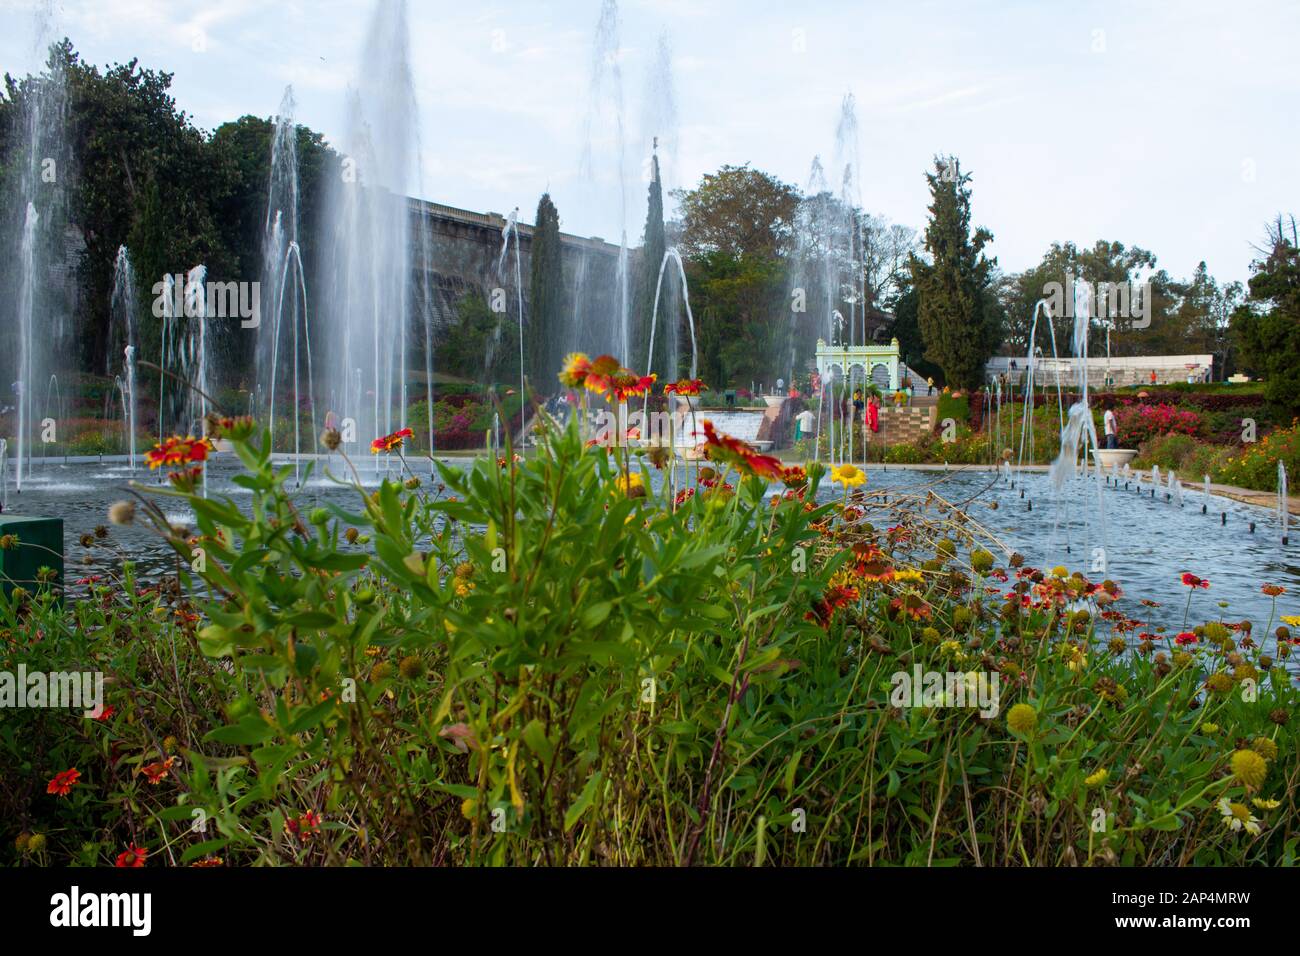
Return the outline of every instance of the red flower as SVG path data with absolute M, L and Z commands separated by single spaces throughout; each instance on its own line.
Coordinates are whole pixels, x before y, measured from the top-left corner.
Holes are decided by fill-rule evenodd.
M 1175 638 L 1175 643 L 1182 646 L 1198 643 L 1199 639 L 1195 633 L 1186 631 L 1178 634 Z
M 609 355 L 601 355 L 588 365 L 583 376 L 583 385 L 587 390 L 597 394 L 604 395 L 612 389 L 614 377 L 627 371 L 622 369 L 620 361 Z
M 828 628 L 836 610 L 850 604 L 859 599 L 859 592 L 856 587 L 835 585 L 829 588 L 821 600 L 814 603 L 813 609 L 805 614 L 805 619 L 817 624 L 824 629 Z
M 175 761 L 175 756 L 140 767 L 138 772 L 146 776 L 149 783 L 153 785 L 159 785 L 168 774 Z
M 1285 588 L 1283 587 L 1271 584 L 1264 584 L 1261 588 L 1262 593 L 1271 597 L 1276 597 L 1285 593 Z
M 623 370 L 611 379 L 611 389 L 614 400 L 621 403 L 632 397 L 640 397 L 648 393 L 657 379 L 657 375 L 653 373 L 647 376 L 640 376 Z
M 197 439 L 192 436 L 172 436 L 146 453 L 146 460 L 151 470 L 164 466 L 200 463 L 206 461 L 209 454 L 214 448 L 210 440 L 206 438 Z
M 1192 589 L 1200 588 L 1205 589 L 1209 588 L 1210 582 L 1193 574 L 1185 572 L 1181 576 L 1181 583 Z
M 78 783 L 81 774 L 75 767 L 56 774 L 47 784 L 47 793 L 62 796 L 66 796 L 74 785 Z
M 320 822 L 320 816 L 313 810 L 309 810 L 298 817 L 286 820 L 285 827 L 286 831 L 298 837 L 301 842 L 307 842 L 319 830 Z
M 699 379 L 682 379 L 674 383 L 667 384 L 664 388 L 664 395 L 675 394 L 681 396 L 697 396 L 708 387 Z
M 91 718 L 105 723 L 112 718 L 116 712 L 116 708 L 111 705 L 105 705 L 98 717 Z
M 413 431 L 409 428 L 404 428 L 392 434 L 375 439 L 371 444 L 371 454 L 379 454 L 385 452 L 391 452 L 402 447 L 404 439 L 413 437 Z
M 761 454 L 751 446 L 740 440 L 727 435 L 718 433 L 709 419 L 702 422 L 705 435 L 705 449 L 707 457 L 711 460 L 732 464 L 743 474 L 753 475 L 772 480 L 781 480 L 785 469 L 780 460 L 774 457 Z
M 130 844 L 128 849 L 118 855 L 115 864 L 116 868 L 143 868 L 148 854 L 146 849 Z

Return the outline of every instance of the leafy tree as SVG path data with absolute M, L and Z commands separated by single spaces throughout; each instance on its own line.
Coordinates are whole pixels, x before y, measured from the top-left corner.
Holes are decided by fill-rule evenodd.
M 912 278 L 918 297 L 918 322 L 925 346 L 925 357 L 941 367 L 948 384 L 964 388 L 977 388 L 984 382 L 984 365 L 1000 343 L 1002 312 L 991 287 L 995 259 L 985 257 L 982 250 L 992 239 L 992 233 L 981 227 L 971 234 L 970 175 L 962 173 L 956 157 L 935 157 L 935 172 L 926 176 L 932 193 L 931 218 L 925 234 L 925 247 L 929 261 L 913 254 L 910 259 Z
M 1249 302 L 1236 310 L 1231 319 L 1231 330 L 1245 366 L 1264 377 L 1266 399 L 1291 414 L 1300 414 L 1300 364 L 1295 359 L 1300 353 L 1300 237 L 1294 216 L 1288 221 L 1279 216 L 1269 227 L 1269 245 L 1262 258 L 1252 264 L 1252 275 L 1249 281 Z
M 774 258 L 737 257 L 718 251 L 689 262 L 688 273 L 693 305 L 699 326 L 697 333 L 701 355 L 701 375 L 710 386 L 720 388 L 730 383 L 771 382 L 784 374 L 781 346 L 786 337 L 790 314 L 785 307 L 785 274 L 782 262 Z
M 556 389 L 555 375 L 563 360 L 560 350 L 564 305 L 564 288 L 558 212 L 548 192 L 542 196 L 538 204 L 530 255 L 530 285 L 527 338 L 528 361 L 527 376 L 531 387 L 544 395 Z
M 705 175 L 699 186 L 689 190 L 676 190 L 673 195 L 680 205 L 682 220 L 680 246 L 683 255 L 692 258 L 718 252 L 737 258 L 744 256 L 772 258 L 788 251 L 800 199 L 798 190 L 773 176 L 744 166 L 724 166 L 716 173 Z
M 466 294 L 458 303 L 454 319 L 439 351 L 439 368 L 445 375 L 487 383 L 504 383 L 519 387 L 518 324 L 507 315 L 498 315 L 492 311 L 485 297 L 479 293 Z

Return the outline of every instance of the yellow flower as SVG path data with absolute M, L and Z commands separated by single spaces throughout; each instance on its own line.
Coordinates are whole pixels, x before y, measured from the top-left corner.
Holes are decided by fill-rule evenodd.
M 1099 786 L 1105 783 L 1109 775 L 1107 768 L 1100 768 L 1092 774 L 1085 778 L 1085 785 L 1090 788 Z
M 1032 733 L 1036 727 L 1038 719 L 1037 711 L 1031 705 L 1024 703 L 1018 703 L 1009 710 L 1007 716 L 1007 724 L 1009 729 L 1014 732 L 1026 736 Z
M 1267 761 L 1276 759 L 1278 752 L 1278 746 L 1272 739 L 1264 737 L 1258 737 L 1251 743 L 1250 748 L 1261 756 Z
M 624 475 L 619 475 L 615 482 L 616 490 L 626 497 L 633 498 L 644 497 L 646 492 L 642 475 L 638 472 L 630 472 Z
M 1249 789 L 1257 790 L 1264 781 L 1267 774 L 1267 762 L 1264 757 L 1252 750 L 1243 749 L 1235 751 L 1230 759 L 1230 766 L 1234 777 Z
M 895 570 L 894 575 L 895 580 L 907 583 L 920 583 L 924 581 L 924 575 L 919 570 L 912 568 Z
M 1201 725 L 1201 730 L 1205 733 L 1210 735 L 1217 734 L 1220 729 L 1218 725 L 1212 722 L 1206 722 Z
M 1300 627 L 1300 615 L 1282 615 L 1281 620 L 1290 627 Z
M 863 485 L 867 479 L 866 473 L 849 462 L 833 469 L 831 476 L 833 482 L 842 484 L 846 489 Z
M 1276 809 L 1281 805 L 1279 800 L 1273 799 L 1269 799 L 1253 798 L 1252 803 L 1257 807 L 1264 810 L 1271 810 Z

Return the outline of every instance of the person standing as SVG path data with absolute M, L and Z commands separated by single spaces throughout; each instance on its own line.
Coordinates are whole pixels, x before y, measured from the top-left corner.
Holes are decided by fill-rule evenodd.
M 1118 440 L 1117 417 L 1114 410 L 1113 403 L 1106 403 L 1103 419 L 1103 423 L 1106 449 L 1118 449 Z
M 927 378 L 928 396 L 933 396 L 934 392 L 934 380 L 932 376 Z
M 872 394 L 867 405 L 866 416 L 867 426 L 873 434 L 879 431 L 879 407 L 876 396 Z
M 1155 386 L 1157 383 L 1157 372 L 1153 369 L 1150 374 L 1150 382 L 1151 386 Z
M 795 434 L 795 440 L 798 441 L 812 435 L 815 423 L 815 415 L 809 410 L 805 409 L 804 411 L 795 416 L 796 429 Z

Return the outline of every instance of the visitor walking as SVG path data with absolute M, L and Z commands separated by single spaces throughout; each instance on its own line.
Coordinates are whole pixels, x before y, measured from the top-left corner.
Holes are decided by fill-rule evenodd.
M 856 389 L 853 394 L 853 399 L 854 415 L 855 419 L 861 419 L 865 406 L 864 404 L 863 393 L 861 389 Z
M 1151 386 L 1155 386 L 1157 383 L 1157 372 L 1153 369 L 1150 374 L 1150 382 Z
M 933 396 L 935 384 L 932 376 L 927 378 L 928 396 Z
M 880 407 L 877 401 L 877 397 L 873 394 L 868 401 L 866 412 L 866 420 L 869 430 L 873 433 L 879 432 L 879 415 Z
M 1108 402 L 1105 407 L 1103 422 L 1106 449 L 1118 449 L 1117 418 L 1114 410 L 1113 403 Z

